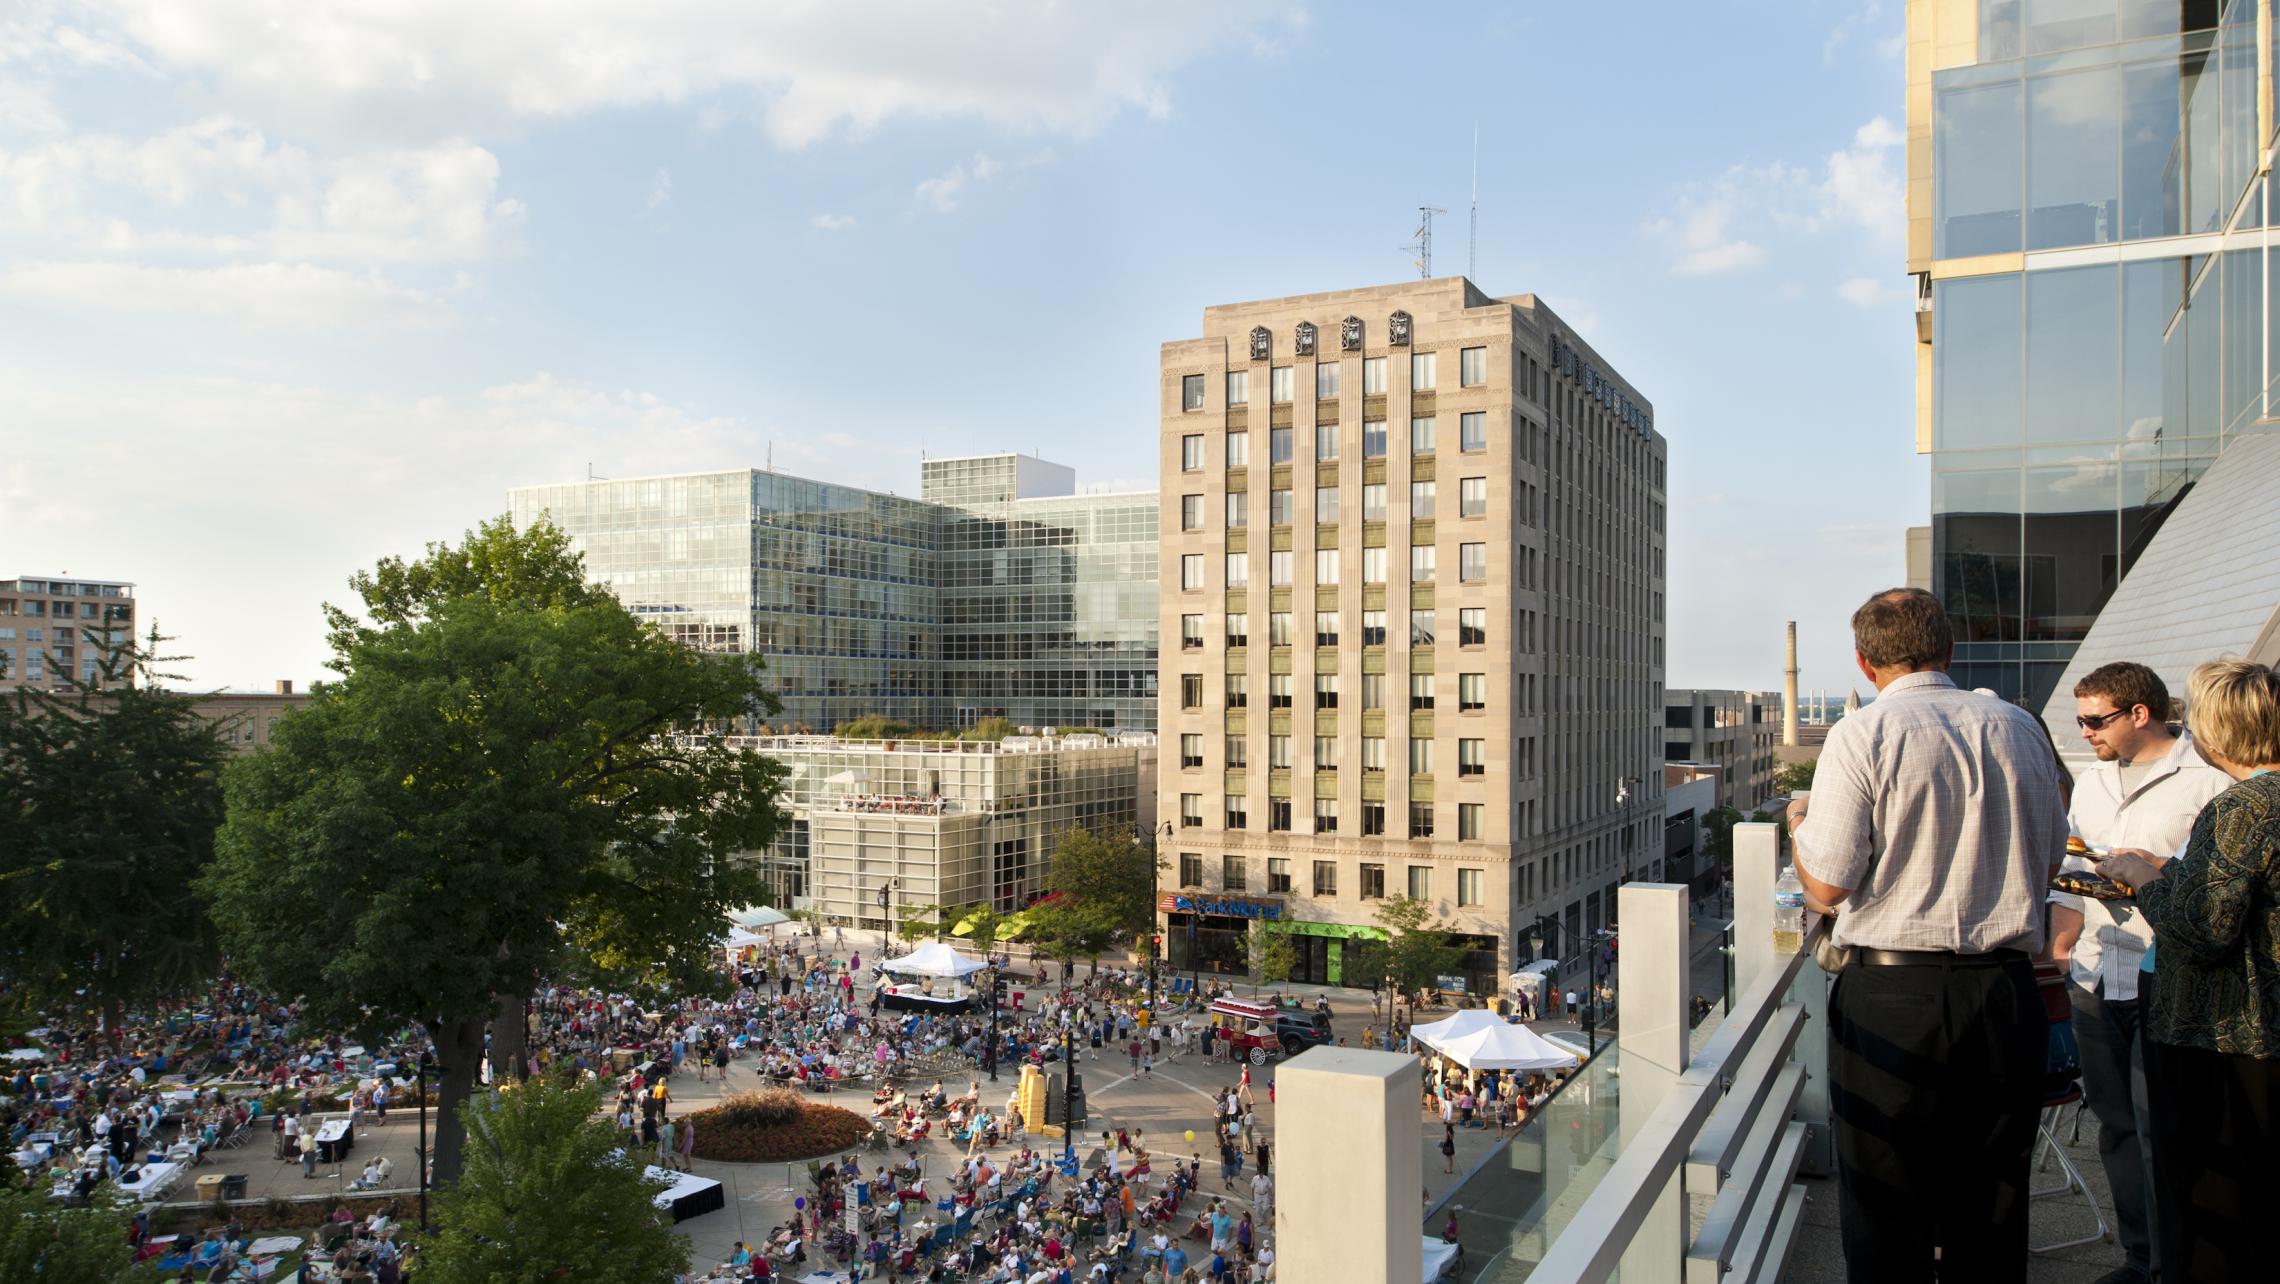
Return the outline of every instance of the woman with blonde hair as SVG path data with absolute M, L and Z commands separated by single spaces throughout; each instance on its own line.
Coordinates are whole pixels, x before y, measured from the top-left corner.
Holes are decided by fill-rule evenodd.
M 2167 861 L 2143 851 L 2119 850 L 2100 864 L 2100 872 L 2131 888 L 2155 933 L 2154 970 L 2144 1024 L 2161 1278 L 2169 1282 L 2269 1279 L 2269 1218 L 2280 1200 L 2280 1016 L 2280 715 L 2280 674 L 2261 664 L 2225 659 L 2199 665 L 2189 678 L 2188 725 L 2201 756 L 2236 782 L 2204 806 L 2180 855 Z

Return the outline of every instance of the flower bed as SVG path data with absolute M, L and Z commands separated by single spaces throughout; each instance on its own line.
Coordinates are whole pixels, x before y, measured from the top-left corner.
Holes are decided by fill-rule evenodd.
M 780 1162 L 810 1159 L 857 1149 L 872 1126 L 863 1116 L 839 1108 L 810 1102 L 789 1089 L 738 1093 L 713 1107 L 687 1116 L 696 1126 L 695 1156 L 708 1160 L 734 1162 Z

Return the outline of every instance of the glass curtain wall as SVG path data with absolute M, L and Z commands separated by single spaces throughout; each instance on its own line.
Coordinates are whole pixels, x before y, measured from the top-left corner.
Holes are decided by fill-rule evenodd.
M 2239 0 L 2218 17 L 2218 6 L 2119 0 L 1980 0 L 1980 63 L 1934 74 L 1934 254 L 1941 260 L 2026 251 L 2025 271 L 1936 276 L 1933 288 L 1933 526 L 1935 586 L 1948 607 L 1958 640 L 1957 679 L 2039 707 L 2119 580 L 2229 437 L 2262 421 L 2276 337 L 2266 319 L 2265 185 L 2257 178 L 2255 4 Z M 2113 246 L 2108 262 L 2037 261 L 2035 252 Z M 2183 237 L 2173 253 L 2136 243 Z

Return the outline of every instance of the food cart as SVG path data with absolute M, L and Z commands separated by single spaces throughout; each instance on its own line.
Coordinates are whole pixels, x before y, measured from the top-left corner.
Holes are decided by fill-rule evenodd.
M 1255 1065 L 1262 1065 L 1282 1051 L 1275 1027 L 1278 1012 L 1273 1004 L 1226 997 L 1213 999 L 1207 1011 L 1211 1038 L 1227 1043 L 1231 1059 L 1245 1059 Z

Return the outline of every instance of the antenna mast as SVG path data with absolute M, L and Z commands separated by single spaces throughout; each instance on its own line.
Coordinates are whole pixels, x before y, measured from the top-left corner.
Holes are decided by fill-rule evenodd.
M 1478 150 L 1479 132 L 1476 120 L 1474 129 L 1473 146 L 1471 195 L 1468 235 L 1468 264 L 1467 275 L 1469 279 L 1477 279 L 1478 182 Z
M 1432 219 L 1435 214 L 1446 214 L 1446 210 L 1437 207 L 1420 206 L 1420 226 L 1413 233 L 1414 243 L 1402 247 L 1414 254 L 1413 265 L 1418 271 L 1420 279 L 1431 279 L 1432 237 Z

